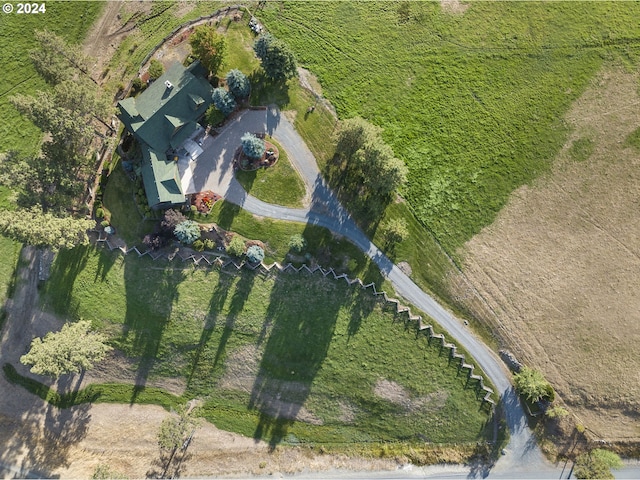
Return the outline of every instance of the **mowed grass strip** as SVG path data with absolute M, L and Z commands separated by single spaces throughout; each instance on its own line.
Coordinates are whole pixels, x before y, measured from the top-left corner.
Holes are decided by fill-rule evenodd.
M 640 5 L 628 2 L 610 3 L 478 2 L 470 4 L 463 14 L 448 14 L 435 2 L 270 2 L 258 13 L 271 32 L 291 45 L 301 63 L 318 76 L 325 94 L 335 106 L 341 119 L 361 115 L 384 129 L 384 137 L 410 168 L 409 182 L 403 193 L 416 217 L 427 226 L 450 254 L 492 221 L 514 189 L 547 171 L 556 152 L 562 147 L 567 131 L 561 116 L 584 89 L 604 60 L 613 59 L 637 65 Z
M 105 2 L 93 1 L 77 1 L 72 2 L 58 1 L 46 1 L 46 13 L 30 14 L 1 14 L 0 19 L 0 63 L 3 72 L 0 78 L 0 111 L 4 113 L 0 118 L 0 152 L 16 150 L 26 154 L 35 154 L 41 142 L 42 132 L 15 110 L 8 100 L 12 94 L 32 94 L 37 90 L 43 90 L 49 88 L 36 72 L 29 57 L 29 52 L 36 47 L 33 31 L 47 29 L 54 32 L 72 43 L 79 43 L 102 10 Z M 17 3 L 12 4 L 17 8 Z
M 481 406 L 479 393 L 448 359 L 447 354 L 387 310 L 366 291 L 318 275 L 282 274 L 265 277 L 247 270 L 235 274 L 194 268 L 181 262 L 172 263 L 116 254 L 87 247 L 58 253 L 51 276 L 43 289 L 44 304 L 60 314 L 87 319 L 110 336 L 111 343 L 132 360 L 137 379 L 179 378 L 186 386 L 185 398 L 205 398 L 204 415 L 219 427 L 276 443 L 318 442 L 335 444 L 381 441 L 433 442 L 442 443 L 482 441 L 486 438 L 488 414 Z
M 287 153 L 277 141 L 271 138 L 267 140 L 274 144 L 279 152 L 279 158 L 275 165 L 268 168 L 262 168 L 251 171 L 236 170 L 235 176 L 244 189 L 253 196 L 265 202 L 295 208 L 302 208 L 306 191 L 304 183 L 290 162 Z

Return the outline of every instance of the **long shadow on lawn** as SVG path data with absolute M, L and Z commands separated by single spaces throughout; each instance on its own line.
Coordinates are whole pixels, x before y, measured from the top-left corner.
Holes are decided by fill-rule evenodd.
M 69 250 L 63 250 L 57 253 L 51 268 L 50 280 L 45 283 L 45 292 L 47 299 L 47 303 L 51 302 L 54 312 L 61 313 L 73 317 L 77 311 L 78 306 L 73 300 L 74 285 L 77 277 L 81 271 L 83 271 L 87 263 L 92 247 L 84 246 L 79 246 Z M 114 257 L 116 256 L 105 252 L 101 252 L 101 256 Z
M 129 346 L 131 352 L 135 352 L 133 356 L 138 355 L 140 359 L 138 364 L 134 392 L 130 403 L 134 403 L 140 391 L 144 389 L 147 379 L 156 359 L 164 331 L 170 319 L 173 306 L 178 297 L 178 285 L 185 279 L 184 270 L 161 264 L 155 264 L 151 260 L 129 257 L 125 257 L 125 269 L 126 309 L 122 337 L 122 343 Z
M 289 427 L 296 421 L 310 393 L 312 384 L 324 361 L 331 342 L 341 305 L 339 301 L 332 300 L 335 296 L 330 292 L 338 286 L 327 282 L 317 282 L 318 277 L 308 274 L 294 274 L 282 273 L 277 276 L 272 292 L 265 322 L 265 334 L 266 342 L 258 373 L 251 392 L 249 408 L 259 411 L 259 422 L 254 433 L 254 439 L 267 439 L 272 450 L 286 437 Z M 322 294 L 308 295 L 308 290 L 317 286 L 328 290 Z

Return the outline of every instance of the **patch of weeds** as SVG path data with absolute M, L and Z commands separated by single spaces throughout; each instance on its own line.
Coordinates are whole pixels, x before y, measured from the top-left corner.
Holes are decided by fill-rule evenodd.
M 586 137 L 582 137 L 574 141 L 569 149 L 569 154 L 571 158 L 575 161 L 581 162 L 587 160 L 592 154 L 594 150 L 594 143 L 591 139 Z

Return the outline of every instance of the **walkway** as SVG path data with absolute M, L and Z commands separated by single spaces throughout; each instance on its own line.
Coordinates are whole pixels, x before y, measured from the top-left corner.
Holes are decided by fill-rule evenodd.
M 293 126 L 275 107 L 270 107 L 267 114 L 266 125 L 267 132 L 279 142 L 311 191 L 311 203 L 308 208 L 294 209 L 265 203 L 247 194 L 234 177 L 231 163 L 234 149 L 239 143 L 240 136 L 246 131 L 255 131 L 259 115 L 254 111 L 244 111 L 206 146 L 205 150 L 210 158 L 207 162 L 217 174 L 208 176 L 207 181 L 196 187 L 202 190 L 212 190 L 223 195 L 229 201 L 256 215 L 283 220 L 310 223 L 325 227 L 349 239 L 378 265 L 382 273 L 393 285 L 398 294 L 427 314 L 443 327 L 456 342 L 467 350 L 496 387 L 502 400 L 511 437 L 505 453 L 495 465 L 472 474 L 486 477 L 490 470 L 496 473 L 505 472 L 515 475 L 519 472 L 540 472 L 556 470 L 545 459 L 537 445 L 527 424 L 526 416 L 510 381 L 510 374 L 499 358 L 460 321 L 422 290 L 367 238 L 363 231 L 359 228 L 320 175 L 315 158 Z

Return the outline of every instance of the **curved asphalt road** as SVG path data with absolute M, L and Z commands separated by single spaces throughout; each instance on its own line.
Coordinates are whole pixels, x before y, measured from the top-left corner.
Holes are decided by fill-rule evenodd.
M 530 430 L 523 409 L 510 381 L 510 373 L 495 354 L 455 317 L 421 289 L 369 240 L 353 220 L 321 177 L 315 158 L 292 125 L 274 106 L 267 113 L 267 130 L 285 149 L 291 161 L 311 191 L 311 204 L 309 208 L 295 209 L 265 203 L 249 195 L 233 177 L 228 179 L 224 196 L 229 201 L 256 215 L 277 219 L 320 225 L 348 238 L 374 261 L 392 284 L 399 295 L 426 313 L 445 329 L 453 339 L 467 350 L 496 387 L 503 403 L 507 422 L 511 436 L 506 452 L 495 465 L 479 469 L 471 474 L 486 477 L 490 471 L 497 473 L 506 472 L 512 475 L 528 472 L 558 471 L 547 462 L 537 446 Z M 240 135 L 242 122 L 238 121 L 235 127 Z

